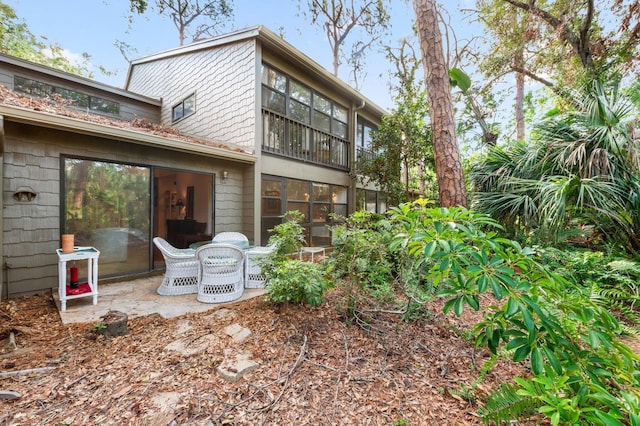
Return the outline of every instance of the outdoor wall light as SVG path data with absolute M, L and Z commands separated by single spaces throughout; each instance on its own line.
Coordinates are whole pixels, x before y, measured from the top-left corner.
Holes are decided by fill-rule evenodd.
M 223 183 L 227 181 L 229 173 L 227 170 L 223 170 L 221 174 L 221 182 L 223 182 Z
M 22 202 L 30 202 L 35 199 L 37 195 L 35 191 L 30 187 L 22 186 L 17 188 L 12 197 L 17 201 Z

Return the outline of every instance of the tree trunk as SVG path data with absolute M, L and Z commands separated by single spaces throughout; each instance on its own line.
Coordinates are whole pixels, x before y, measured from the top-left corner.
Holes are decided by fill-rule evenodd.
M 515 106 L 516 132 L 516 139 L 523 142 L 525 138 L 525 128 L 524 105 L 524 74 L 519 72 L 515 72 L 516 89 Z M 516 68 L 520 69 L 524 68 L 524 61 L 522 48 L 519 48 L 515 56 L 514 60 L 516 63 Z
M 447 64 L 445 60 L 441 34 L 438 21 L 438 16 L 434 0 L 414 0 L 413 4 L 416 15 L 418 31 L 423 58 L 423 65 L 425 72 L 425 79 L 428 95 L 430 116 L 432 129 L 435 164 L 440 202 L 442 207 L 459 206 L 467 206 L 467 198 L 463 171 L 456 137 L 453 107 Z

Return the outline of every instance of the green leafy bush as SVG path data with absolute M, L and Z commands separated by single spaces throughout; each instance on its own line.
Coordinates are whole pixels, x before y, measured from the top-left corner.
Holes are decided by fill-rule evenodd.
M 394 279 L 394 268 L 388 246 L 391 235 L 388 228 L 388 223 L 383 216 L 363 211 L 357 211 L 347 218 L 337 218 L 339 224 L 332 227 L 332 244 L 333 248 L 326 262 L 327 270 L 343 289 L 344 299 L 339 302 L 338 308 L 349 321 L 355 317 L 363 305 L 391 303 L 395 300 L 393 283 Z
M 510 351 L 514 362 L 528 361 L 534 377 L 528 380 L 518 379 L 517 395 L 535 400 L 538 412 L 548 417 L 553 424 L 638 424 L 637 398 L 640 389 L 639 358 L 625 345 L 615 339 L 622 327 L 610 312 L 586 297 L 579 286 L 545 267 L 534 250 L 521 246 L 516 242 L 499 236 L 500 226 L 490 217 L 461 208 L 427 208 L 420 200 L 391 209 L 390 218 L 399 223 L 403 230 L 393 239 L 391 250 L 405 250 L 427 268 L 427 276 L 439 295 L 448 299 L 443 308 L 445 313 L 452 311 L 460 315 L 466 306 L 485 312 L 483 318 L 475 327 L 476 345 L 486 346 L 495 354 L 500 347 Z M 495 302 L 481 307 L 480 294 L 491 294 Z
M 266 300 L 279 303 L 305 303 L 314 306 L 320 305 L 323 301 L 322 296 L 325 291 L 333 285 L 327 278 L 321 265 L 315 263 L 302 261 L 295 259 L 290 259 L 284 261 L 276 262 L 268 274 L 268 280 L 266 286 L 267 291 Z
M 322 303 L 322 294 L 333 285 L 328 279 L 322 265 L 290 258 L 291 254 L 298 252 L 305 242 L 304 229 L 300 224 L 303 216 L 299 211 L 289 211 L 284 216 L 284 222 L 275 226 L 272 230 L 273 234 L 267 243 L 276 249 L 267 257 L 260 262 L 262 272 L 267 278 L 265 300 L 280 303 L 305 303 L 316 306 Z
M 274 258 L 279 261 L 285 259 L 293 253 L 298 253 L 301 248 L 305 245 L 304 229 L 300 223 L 304 219 L 304 215 L 296 210 L 286 212 L 283 216 L 283 222 L 275 226 L 269 231 L 273 233 L 268 240 L 268 244 L 275 247 Z

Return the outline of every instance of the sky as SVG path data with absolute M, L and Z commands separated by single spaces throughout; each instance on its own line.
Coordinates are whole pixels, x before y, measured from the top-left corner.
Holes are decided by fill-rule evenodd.
M 15 10 L 19 18 L 25 21 L 33 35 L 46 37 L 48 43 L 58 44 L 66 50 L 69 57 L 78 57 L 83 53 L 91 54 L 91 62 L 110 71 L 112 75 L 106 76 L 98 71 L 94 72 L 94 79 L 117 87 L 123 86 L 129 64 L 115 45 L 116 41 L 124 42 L 138 51 L 130 60 L 173 48 L 179 45 L 178 32 L 169 18 L 148 12 L 141 16 L 136 16 L 132 24 L 128 22 L 130 0 L 1 0 Z M 259 25 L 264 25 L 279 35 L 283 29 L 285 40 L 327 69 L 332 70 L 332 58 L 328 42 L 324 34 L 298 13 L 298 0 L 233 0 L 234 16 L 223 32 Z M 358 90 L 379 106 L 388 110 L 393 107 L 393 100 L 388 88 L 387 78 L 390 68 L 382 54 L 369 53 L 367 57 L 367 75 Z M 392 0 L 391 10 L 392 22 L 392 41 L 411 35 L 414 15 L 411 1 Z M 446 7 L 453 17 L 452 24 L 469 38 L 469 24 L 458 13 L 458 8 L 467 3 L 472 4 L 473 0 L 448 0 Z M 347 82 L 347 67 L 343 65 L 340 70 L 340 77 Z

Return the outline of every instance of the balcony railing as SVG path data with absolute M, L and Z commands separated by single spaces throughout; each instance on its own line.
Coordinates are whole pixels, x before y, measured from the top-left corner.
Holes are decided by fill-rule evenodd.
M 349 170 L 349 153 L 350 143 L 346 140 L 304 124 L 268 110 L 263 110 L 262 114 L 263 122 L 262 147 L 263 151 L 318 164 L 345 170 Z
M 365 161 L 369 160 L 370 161 L 376 158 L 377 155 L 372 151 L 368 148 L 360 146 L 356 146 L 356 161 Z

